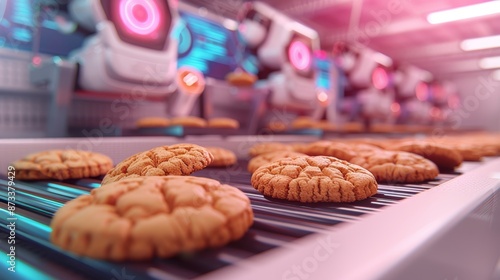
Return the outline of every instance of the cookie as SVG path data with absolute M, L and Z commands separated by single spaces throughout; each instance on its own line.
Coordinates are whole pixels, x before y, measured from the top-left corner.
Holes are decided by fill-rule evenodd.
M 434 179 L 439 175 L 438 167 L 431 161 L 419 155 L 405 152 L 388 151 L 380 150 L 370 152 L 360 153 L 355 157 L 350 160 L 350 162 L 365 168 L 373 174 L 379 183 L 383 182 L 406 183 L 418 183 Z
M 451 144 L 451 148 L 452 147 L 458 151 L 461 155 L 464 161 L 481 161 L 483 156 L 482 147 L 478 145 L 472 144 Z
M 305 154 L 307 150 L 307 148 L 309 144 L 305 143 L 292 143 L 289 145 L 292 149 L 292 151 L 296 151 L 294 152 Z
M 352 151 L 354 151 L 355 154 L 359 154 L 362 153 L 375 151 L 379 150 L 383 150 L 382 149 L 376 146 L 368 144 L 348 144 L 348 145 Z
M 102 185 L 128 178 L 144 176 L 186 175 L 202 169 L 209 165 L 213 160 L 213 155 L 209 153 L 206 149 L 200 146 L 192 144 L 178 144 L 176 145 L 158 147 L 147 151 L 135 154 L 121 162 L 107 173 L 102 182 Z
M 50 225 L 52 229 L 50 239 L 55 245 L 79 255 L 99 259 L 116 261 L 131 260 L 145 260 L 157 257 L 165 258 L 181 253 L 222 246 L 243 236 L 254 221 L 249 199 L 238 189 L 211 179 L 187 176 L 151 176 L 147 177 L 130 178 L 93 189 L 90 195 L 83 195 L 67 203 L 55 213 Z
M 205 127 L 207 126 L 207 122 L 203 119 L 198 117 L 190 116 L 185 116 L 187 117 L 182 117 L 172 118 L 170 121 L 170 125 L 174 126 L 175 125 L 187 127 L 196 127 L 200 128 Z
M 231 85 L 239 87 L 248 87 L 253 85 L 257 80 L 257 76 L 256 76 L 252 74 L 241 71 L 236 71 L 226 75 L 226 81 Z
M 392 150 L 399 151 L 403 151 L 412 153 L 417 154 L 421 156 L 430 160 L 436 164 L 440 170 L 444 171 L 448 171 L 453 170 L 457 167 L 460 166 L 463 160 L 461 154 L 456 150 L 443 145 L 432 143 L 426 142 L 422 142 L 412 141 L 398 144 L 392 147 Z
M 321 120 L 321 121 L 314 122 L 312 127 L 315 128 L 320 129 L 324 131 L 336 131 L 337 129 L 337 127 L 332 123 L 327 120 Z
M 275 151 L 277 152 L 272 152 L 259 155 L 251 159 L 248 164 L 247 168 L 250 173 L 252 173 L 260 167 L 269 163 L 286 158 L 291 158 L 295 157 L 306 156 L 306 154 L 296 152 L 292 151 Z
M 101 176 L 107 173 L 113 166 L 112 160 L 108 157 L 99 153 L 67 149 L 69 150 L 51 150 L 34 153 L 12 163 L 16 170 L 16 179 L 21 180 L 34 180 L 53 179 L 57 180 L 76 179 Z
M 146 117 L 148 118 L 143 118 L 139 119 L 136 123 L 136 126 L 140 128 L 159 127 L 166 127 L 170 125 L 170 121 L 166 118 L 160 117 Z
M 257 144 L 250 148 L 249 153 L 250 156 L 253 157 L 266 153 L 278 151 L 292 151 L 292 147 L 288 145 L 276 142 L 269 142 L 267 143 L 261 143 Z
M 211 167 L 224 167 L 233 165 L 237 162 L 237 158 L 235 154 L 231 151 L 223 148 L 217 147 L 205 147 L 208 152 L 212 154 L 214 158 L 212 162 L 208 165 Z
M 237 120 L 229 118 L 213 118 L 208 121 L 208 127 L 215 128 L 225 128 L 238 129 L 240 126 L 239 122 Z
M 252 186 L 264 195 L 275 198 L 284 199 L 291 201 L 310 202 L 351 202 L 365 199 L 377 193 L 378 185 L 373 175 L 368 171 L 361 167 L 333 157 L 326 157 L 322 156 L 314 157 L 304 156 L 306 157 L 287 158 L 262 166 L 253 173 L 251 180 Z
M 317 141 L 309 144 L 305 151 L 306 154 L 312 156 L 329 156 L 338 158 L 342 160 L 349 160 L 356 155 L 349 146 L 349 145 L 337 142 L 323 140 L 321 141 Z
M 300 116 L 302 117 L 298 117 L 292 122 L 291 127 L 295 129 L 309 129 L 314 127 L 315 120 L 310 117 Z

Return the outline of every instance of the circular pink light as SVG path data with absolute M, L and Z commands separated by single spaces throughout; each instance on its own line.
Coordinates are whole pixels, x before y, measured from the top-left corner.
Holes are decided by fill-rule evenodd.
M 378 67 L 373 71 L 372 76 L 372 83 L 376 89 L 380 90 L 384 89 L 388 86 L 389 82 L 389 78 L 387 73 L 383 68 L 379 67 Z
M 391 105 L 391 111 L 396 114 L 398 114 L 400 112 L 401 108 L 400 104 L 396 102 L 393 102 Z
M 310 67 L 312 60 L 311 52 L 309 48 L 308 48 L 306 44 L 300 41 L 293 41 L 288 49 L 288 53 L 289 59 L 292 65 L 297 69 L 302 71 L 306 70 Z
M 428 85 L 422 82 L 418 84 L 416 88 L 416 96 L 419 101 L 426 101 L 428 98 L 429 93 L 428 90 L 429 90 Z
M 126 28 L 130 31 L 137 34 L 143 35 L 147 35 L 157 30 L 160 25 L 160 14 L 158 5 L 156 4 L 154 0 L 122 0 L 119 7 L 120 17 Z

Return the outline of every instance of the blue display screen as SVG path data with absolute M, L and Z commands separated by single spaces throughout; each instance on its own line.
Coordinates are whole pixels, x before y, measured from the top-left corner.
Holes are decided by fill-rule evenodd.
M 331 73 L 332 61 L 327 58 L 328 57 L 323 57 L 315 56 L 315 61 L 314 59 L 317 74 L 317 78 L 316 83 L 317 87 L 323 89 L 328 90 L 332 89 L 332 83 L 331 79 L 332 79 Z
M 0 47 L 28 51 L 33 50 L 34 42 L 36 31 L 35 13 L 40 1 L 36 0 L 0 0 Z M 56 23 L 49 19 L 41 19 L 40 35 L 39 52 L 51 55 L 67 56 L 73 50 L 81 46 L 86 36 L 78 33 L 69 34 L 64 34 L 58 31 Z M 57 4 L 63 1 L 54 1 L 53 7 L 55 12 L 60 9 L 66 9 L 63 5 Z
M 237 50 L 236 36 L 235 32 L 227 29 L 220 24 L 192 14 L 181 12 L 181 21 L 176 31 L 179 41 L 179 46 L 178 67 L 187 66 L 191 66 L 203 72 L 206 76 L 218 79 L 224 79 L 227 74 L 233 71 L 237 66 L 236 54 Z

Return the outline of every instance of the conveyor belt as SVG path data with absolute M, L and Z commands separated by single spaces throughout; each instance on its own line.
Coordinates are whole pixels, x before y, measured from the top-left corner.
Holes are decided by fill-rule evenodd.
M 235 168 L 227 169 L 208 168 L 192 175 L 214 178 L 239 188 L 250 198 L 255 216 L 254 224 L 243 238 L 222 248 L 181 255 L 168 259 L 156 259 L 150 262 L 134 263 L 113 263 L 78 257 L 63 251 L 51 244 L 49 240 L 50 230 L 49 223 L 52 216 L 64 203 L 99 186 L 100 179 L 69 180 L 64 182 L 48 181 L 16 181 L 16 213 L 19 219 L 17 230 L 18 238 L 23 240 L 20 246 L 47 261 L 57 259 L 58 264 L 89 279 L 111 279 L 118 274 L 134 275 L 139 279 L 179 279 L 194 278 L 272 249 L 288 245 L 292 241 L 310 234 L 331 230 L 331 226 L 343 223 L 353 223 L 359 221 L 363 216 L 379 212 L 385 208 L 456 177 L 461 174 L 440 174 L 437 179 L 423 184 L 409 184 L 379 185 L 379 190 L 376 195 L 366 200 L 354 203 L 333 203 L 301 204 L 264 197 L 249 184 L 251 175 L 246 171 L 246 161 L 241 161 Z M 58 269 L 39 263 L 32 263 L 35 267 L 54 277 L 61 274 L 49 269 Z M 2 216 L 6 215 L 6 192 L 1 192 L 0 196 Z M 5 188 L 8 182 L 3 174 L 0 178 L 0 185 Z

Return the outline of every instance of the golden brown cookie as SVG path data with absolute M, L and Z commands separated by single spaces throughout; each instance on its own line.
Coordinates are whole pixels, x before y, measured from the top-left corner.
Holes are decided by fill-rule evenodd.
M 342 160 L 349 160 L 356 155 L 353 150 L 349 146 L 349 145 L 337 142 L 323 140 L 321 141 L 317 141 L 309 144 L 305 151 L 306 154 L 312 156 L 329 156 L 338 158 Z
M 253 157 L 257 156 L 261 154 L 278 151 L 292 151 L 292 147 L 289 145 L 284 144 L 276 142 L 269 142 L 267 143 L 261 143 L 257 144 L 250 148 L 249 153 L 250 156 Z
M 373 175 L 368 171 L 361 167 L 333 157 L 324 157 L 322 156 L 314 157 L 304 156 L 306 157 L 287 158 L 262 166 L 253 173 L 251 180 L 253 187 L 266 196 L 293 201 L 308 202 L 351 202 L 365 199 L 377 193 L 378 185 Z
M 102 185 L 128 178 L 144 176 L 188 175 L 194 172 L 202 169 L 209 165 L 213 160 L 213 155 L 209 153 L 206 149 L 200 146 L 192 144 L 176 144 L 176 145 L 157 147 L 147 151 L 135 154 L 121 162 L 107 173 L 102 182 Z
M 453 170 L 457 167 L 461 165 L 462 161 L 462 157 L 460 153 L 456 150 L 443 145 L 438 144 L 434 143 L 417 141 L 410 141 L 394 145 L 391 150 L 399 151 L 403 151 L 412 153 L 417 154 L 421 156 L 430 160 L 436 164 L 440 170 L 444 171 L 448 171 Z
M 368 144 L 356 144 L 352 143 L 354 144 L 348 144 L 348 145 L 353 152 L 354 150 L 354 153 L 358 154 L 366 152 L 370 152 L 379 150 L 383 150 L 382 149 L 376 146 Z
M 316 121 L 310 117 L 302 116 L 300 117 L 298 117 L 292 122 L 291 127 L 295 129 L 306 129 L 313 128 Z
M 238 129 L 240 126 L 239 122 L 237 120 L 229 118 L 213 118 L 208 121 L 208 127 L 217 128 L 225 128 Z
M 464 144 L 456 143 L 451 145 L 451 148 L 452 147 L 458 151 L 461 155 L 464 161 L 481 161 L 483 156 L 482 147 L 478 145 L 472 144 Z
M 369 170 L 374 175 L 378 182 L 380 182 L 418 183 L 434 179 L 439 173 L 437 166 L 431 161 L 421 156 L 412 153 L 391 151 L 378 150 L 376 151 L 361 153 L 350 160 L 351 163 L 359 165 Z
M 50 239 L 55 245 L 79 255 L 99 259 L 118 261 L 129 260 L 145 260 L 157 257 L 170 257 L 182 252 L 188 252 L 202 249 L 222 246 L 243 236 L 253 222 L 253 215 L 249 199 L 238 189 L 211 179 L 187 176 L 151 176 L 147 177 L 130 178 L 93 189 L 90 195 L 83 195 L 67 203 L 57 211 L 51 222 L 52 231 Z
M 16 179 L 23 180 L 33 180 L 54 179 L 58 180 L 75 179 L 100 176 L 105 174 L 113 167 L 113 163 L 111 159 L 103 154 L 78 150 L 50 150 L 31 154 L 23 158 L 12 163 L 16 170 Z
M 293 151 L 296 151 L 294 152 L 305 154 L 307 150 L 307 148 L 309 144 L 307 143 L 291 143 L 290 145 Z
M 204 147 L 213 155 L 214 159 L 210 165 L 208 166 L 213 167 L 223 167 L 230 166 L 236 163 L 237 162 L 237 158 L 235 154 L 231 151 L 223 148 L 217 147 Z
M 175 125 L 189 127 L 199 127 L 199 128 L 208 126 L 207 125 L 207 121 L 202 118 L 191 116 L 185 116 L 187 117 L 182 117 L 172 118 L 170 121 L 170 125 L 174 126 Z
M 336 131 L 337 129 L 336 125 L 332 123 L 327 120 L 321 120 L 321 121 L 314 122 L 312 127 L 315 128 L 320 129 L 324 131 Z
M 226 75 L 226 81 L 231 85 L 239 87 L 248 87 L 253 85 L 257 80 L 257 76 L 256 76 L 252 74 L 241 71 L 236 71 Z
M 306 154 L 296 152 L 292 151 L 275 151 L 277 152 L 272 152 L 259 155 L 251 159 L 248 164 L 247 168 L 250 173 L 252 173 L 260 167 L 269 163 L 280 160 L 284 158 L 291 158 L 295 157 L 306 156 Z
M 170 121 L 166 118 L 160 117 L 146 117 L 148 118 L 143 118 L 139 119 L 136 123 L 136 126 L 140 128 L 159 127 L 166 127 L 170 125 Z

